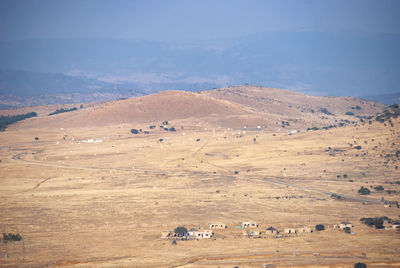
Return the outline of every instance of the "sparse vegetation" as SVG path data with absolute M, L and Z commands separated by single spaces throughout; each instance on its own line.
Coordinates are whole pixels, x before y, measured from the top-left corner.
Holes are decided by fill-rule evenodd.
M 390 222 L 391 222 L 391 219 L 385 216 L 381 216 L 383 217 L 378 217 L 370 218 L 372 217 L 365 218 L 361 218 L 360 221 L 364 224 L 370 227 L 374 227 L 373 226 L 377 229 L 383 229 L 384 227 L 383 225 L 385 221 Z
M 367 268 L 367 265 L 363 263 L 357 262 L 359 263 L 354 264 L 354 268 Z
M 334 116 L 334 114 L 330 112 L 325 108 L 321 108 L 320 111 L 321 112 L 327 115 L 331 115 Z
M 68 112 L 75 111 L 78 109 L 75 107 L 68 109 L 60 108 L 62 109 L 57 109 L 57 110 L 53 112 L 48 114 L 48 116 L 50 116 L 58 114 Z
M 4 243 L 16 241 L 21 241 L 22 239 L 21 235 L 18 233 L 15 234 L 11 233 L 5 234 L 7 233 L 3 233 L 3 241 Z
M 187 232 L 188 232 L 186 228 L 183 226 L 178 226 L 180 227 L 176 227 L 174 231 L 174 232 L 178 237 L 182 237 L 186 236 Z
M 384 187 L 380 185 L 376 186 L 373 188 L 377 191 L 383 191 L 384 189 Z
M 393 125 L 392 121 L 390 121 L 391 118 L 395 118 L 399 117 L 400 113 L 399 105 L 397 104 L 396 104 L 389 106 L 389 108 L 391 110 L 386 110 L 381 114 L 375 117 L 375 120 L 379 122 L 384 123 L 388 120 L 390 124 L 391 122 L 391 127 Z
M 350 227 L 346 227 L 342 229 L 344 230 L 343 231 L 346 233 L 351 233 L 351 228 Z
M 307 128 L 307 131 L 313 130 L 316 131 L 314 130 L 319 130 L 319 128 L 317 127 L 313 127 L 311 128 Z
M 5 131 L 6 128 L 10 125 L 19 121 L 21 121 L 28 118 L 36 117 L 37 115 L 37 113 L 33 112 L 30 113 L 17 115 L 11 116 L 0 116 L 0 131 Z
M 358 191 L 359 194 L 364 195 L 369 195 L 371 192 L 369 189 L 362 186 Z
M 353 116 L 355 114 L 352 112 L 346 112 L 345 115 L 348 115 Z
M 331 195 L 331 197 L 332 199 L 339 200 L 341 199 L 341 196 L 334 193 Z

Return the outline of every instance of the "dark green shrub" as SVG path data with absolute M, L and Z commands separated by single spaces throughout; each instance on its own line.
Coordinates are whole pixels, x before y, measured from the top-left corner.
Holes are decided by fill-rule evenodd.
M 325 108 L 321 108 L 320 111 L 321 112 L 327 115 L 334 115 L 334 114 L 330 112 Z
M 139 132 L 139 130 L 135 129 L 131 129 L 131 133 L 134 134 L 138 134 Z
M 345 233 L 351 233 L 351 228 L 350 227 L 347 227 L 343 228 L 343 229 Z
M 177 234 L 178 237 L 181 237 L 186 236 L 187 232 L 187 229 L 183 226 L 178 226 L 180 227 L 175 228 L 174 233 Z
M 380 185 L 376 186 L 373 188 L 377 191 L 383 191 L 384 189 L 384 187 Z
M 358 193 L 362 195 L 366 195 L 370 194 L 371 191 L 369 189 L 362 186 L 358 191 Z
M 5 130 L 9 124 L 10 125 L 14 123 L 28 118 L 35 117 L 37 116 L 37 113 L 33 112 L 30 113 L 17 115 L 11 116 L 0 116 L 0 131 L 5 131 Z
M 325 230 L 325 229 L 324 225 L 320 224 L 317 224 L 315 227 L 315 228 L 317 231 L 321 231 Z
M 367 265 L 363 263 L 359 263 L 361 262 L 354 264 L 354 268 L 367 268 Z
M 5 243 L 15 241 L 21 241 L 22 239 L 21 235 L 18 233 L 14 234 L 10 233 L 6 234 L 7 233 L 3 233 L 3 242 Z
M 56 114 L 68 112 L 77 110 L 77 108 L 75 107 L 68 109 L 60 108 L 62 109 L 57 109 L 57 110 L 53 112 L 48 114 L 48 116 L 54 115 Z
M 366 218 L 361 218 L 360 221 L 364 224 L 370 227 L 374 227 L 373 226 L 377 229 L 383 229 L 384 227 L 383 225 L 385 220 L 386 221 L 391 222 L 391 219 L 385 216 L 381 217 L 377 217 L 371 218 L 370 217 Z

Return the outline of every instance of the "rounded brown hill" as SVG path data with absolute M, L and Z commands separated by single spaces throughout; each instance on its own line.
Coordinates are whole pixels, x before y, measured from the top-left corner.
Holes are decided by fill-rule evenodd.
M 214 97 L 218 99 L 226 100 L 240 104 L 258 111 L 267 113 L 287 116 L 302 117 L 306 115 L 325 115 L 348 116 L 368 116 L 377 113 L 381 113 L 386 106 L 383 104 L 351 97 L 333 97 L 311 96 L 301 93 L 289 90 L 280 89 L 249 85 L 243 85 L 241 86 L 235 86 L 202 92 L 202 94 Z
M 136 124 L 143 123 L 155 123 L 170 120 L 186 121 L 192 123 L 203 125 L 216 125 L 238 127 L 243 127 L 243 122 L 262 123 L 269 123 L 272 119 L 265 116 L 239 104 L 223 100 L 218 100 L 213 97 L 202 94 L 182 91 L 165 91 L 155 94 L 141 97 L 109 102 L 76 111 L 38 118 L 21 123 L 21 126 L 29 127 L 90 127 L 132 123 Z

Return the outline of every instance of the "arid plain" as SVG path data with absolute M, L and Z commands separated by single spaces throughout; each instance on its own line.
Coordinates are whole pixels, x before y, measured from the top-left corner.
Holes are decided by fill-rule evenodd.
M 270 264 L 276 267 L 352 267 L 355 262 L 364 262 L 370 267 L 400 267 L 400 233 L 393 229 L 374 229 L 360 222 L 360 218 L 385 216 L 399 222 L 400 210 L 395 206 L 384 206 L 380 199 L 399 201 L 400 183 L 399 160 L 396 152 L 400 150 L 400 118 L 379 123 L 374 117 L 387 109 L 384 105 L 350 98 L 334 98 L 312 97 L 288 91 L 241 86 L 200 93 L 165 92 L 154 95 L 105 103 L 86 105 L 75 111 L 47 117 L 53 107 L 30 107 L 40 115 L 9 126 L 5 132 L 0 132 L 0 232 L 5 233 L 20 233 L 23 239 L 18 242 L 0 243 L 0 267 L 7 267 L 235 267 L 266 267 Z M 171 242 L 160 238 L 163 231 L 172 231 L 178 226 L 189 228 L 207 227 L 210 222 L 224 222 L 229 228 L 215 231 L 212 239 Z M 287 228 L 312 227 L 313 232 L 277 237 L 247 237 L 236 227 L 249 220 L 258 222 L 260 232 L 271 226 L 281 231 Z M 333 227 L 342 222 L 351 222 L 354 226 L 351 234 Z M 371 194 L 363 196 L 357 193 L 361 186 L 371 189 Z M 316 224 L 324 224 L 325 231 L 315 231 Z M 373 187 L 382 185 L 386 191 L 377 191 Z M 339 200 L 331 198 L 332 194 L 343 196 Z M 143 130 L 136 134 L 131 133 L 131 129 Z M 19 111 L 2 111 L 3 115 Z M 172 127 L 177 131 L 163 130 Z

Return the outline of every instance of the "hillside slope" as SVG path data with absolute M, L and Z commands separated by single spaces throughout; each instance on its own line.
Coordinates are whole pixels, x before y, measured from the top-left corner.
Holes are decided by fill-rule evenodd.
M 240 86 L 198 93 L 179 91 L 166 91 L 141 97 L 88 105 L 84 105 L 84 109 L 48 117 L 44 116 L 19 123 L 20 127 L 99 127 L 122 124 L 158 124 L 165 120 L 172 121 L 178 126 L 216 127 L 262 129 L 269 131 L 280 131 L 289 132 L 293 130 L 304 130 L 308 128 L 329 126 L 359 122 L 361 118 L 382 112 L 385 106 L 382 104 L 345 97 L 314 97 L 291 91 L 265 88 L 252 86 Z M 34 107 L 29 107 L 34 111 Z
M 271 124 L 275 119 L 273 115 L 269 117 L 248 108 L 239 104 L 223 100 L 218 100 L 212 97 L 201 94 L 179 91 L 166 91 L 155 94 L 137 98 L 108 102 L 72 112 L 38 118 L 20 123 L 21 127 L 100 127 L 109 125 L 130 124 L 159 123 L 166 120 L 170 121 L 172 120 L 182 122 L 183 124 L 200 125 L 218 125 L 236 127 L 242 127 L 244 122 Z
M 235 86 L 202 92 L 202 93 L 219 99 L 228 100 L 254 109 L 260 112 L 290 116 L 303 116 L 306 114 L 318 114 L 322 115 L 327 113 L 331 113 L 337 116 L 343 116 L 350 112 L 357 116 L 368 116 L 372 114 L 379 113 L 384 109 L 385 105 L 371 101 L 363 100 L 351 97 L 332 97 L 310 96 L 294 91 L 257 86 L 247 85 Z

